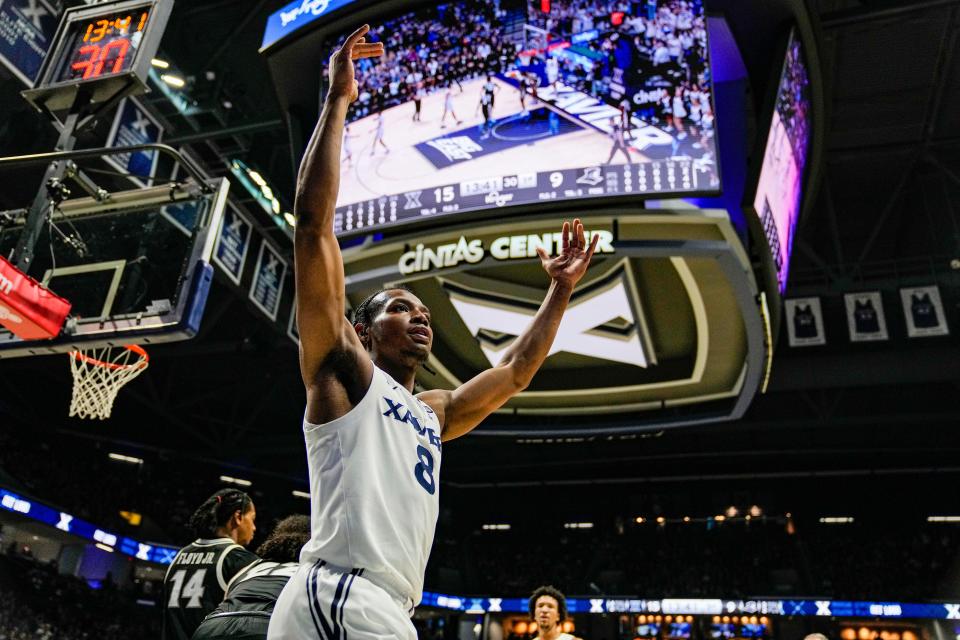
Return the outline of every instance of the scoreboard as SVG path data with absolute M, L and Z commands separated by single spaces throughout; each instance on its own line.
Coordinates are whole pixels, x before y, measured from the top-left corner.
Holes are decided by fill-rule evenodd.
M 335 208 L 334 231 L 338 234 L 349 234 L 373 227 L 379 227 L 448 214 L 563 199 L 591 198 L 633 194 L 692 192 L 709 189 L 709 171 L 692 159 L 667 159 L 639 163 L 594 166 L 575 169 L 522 173 L 474 179 L 370 199 L 357 203 Z

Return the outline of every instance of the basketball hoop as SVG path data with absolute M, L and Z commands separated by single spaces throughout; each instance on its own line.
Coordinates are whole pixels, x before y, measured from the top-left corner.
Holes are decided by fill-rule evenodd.
M 119 353 L 114 354 L 114 347 L 73 351 L 69 352 L 72 376 L 74 383 L 69 415 L 81 418 L 105 420 L 110 417 L 113 404 L 120 389 L 146 369 L 149 363 L 149 357 L 145 350 L 137 345 L 125 345 Z

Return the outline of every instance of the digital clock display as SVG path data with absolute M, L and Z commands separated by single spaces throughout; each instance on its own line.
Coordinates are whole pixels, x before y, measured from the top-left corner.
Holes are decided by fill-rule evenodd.
M 97 16 L 72 22 L 68 25 L 57 67 L 53 71 L 52 79 L 54 83 L 89 80 L 126 72 L 132 68 L 150 16 L 150 5 L 132 10 Z

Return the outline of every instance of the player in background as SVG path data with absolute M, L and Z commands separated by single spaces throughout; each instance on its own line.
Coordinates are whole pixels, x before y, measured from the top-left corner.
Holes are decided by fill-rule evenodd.
M 339 157 L 345 115 L 359 93 L 352 60 L 383 56 L 383 43 L 365 43 L 366 25 L 355 31 L 331 57 L 329 88 L 319 120 L 300 167 L 296 197 L 295 268 L 298 325 L 301 335 L 300 365 L 307 396 L 303 427 L 311 486 L 311 539 L 304 547 L 298 572 L 285 586 L 270 620 L 269 640 L 348 637 L 352 640 L 417 639 L 410 617 L 422 596 L 424 574 L 439 511 L 439 476 L 443 443 L 465 435 L 529 384 L 547 356 L 575 286 L 586 272 L 599 236 L 588 246 L 581 221 L 563 224 L 557 257 L 550 257 L 541 247 L 538 253 L 550 284 L 538 313 L 505 352 L 500 363 L 453 390 L 431 390 L 413 396 L 416 373 L 429 356 L 433 337 L 429 310 L 412 292 L 394 287 L 376 292 L 356 307 L 353 324 L 345 318 L 345 277 L 343 259 L 332 227 L 340 180 Z
M 537 625 L 537 640 L 578 640 L 575 636 L 562 632 L 562 623 L 567 619 L 567 606 L 564 594 L 552 586 L 541 586 L 534 591 L 528 602 L 528 609 L 531 617 Z
M 385 123 L 383 112 L 382 111 L 377 113 L 375 120 L 375 127 L 369 130 L 374 134 L 374 139 L 371 145 L 370 155 L 374 157 L 376 150 L 377 144 L 380 144 L 385 150 L 388 155 L 391 151 L 384 141 Z
M 346 168 L 351 168 L 353 159 L 352 145 L 352 140 L 358 137 L 358 135 L 351 132 L 350 125 L 347 125 L 344 130 L 343 151 L 343 162 L 346 162 Z
M 458 118 L 454 110 L 452 85 L 448 85 L 445 92 L 444 99 L 444 108 L 441 120 L 441 128 L 446 128 L 446 119 L 448 114 L 452 116 L 457 125 L 462 124 L 462 120 Z
M 491 119 L 493 116 L 495 105 L 495 95 L 501 88 L 495 83 L 494 83 L 491 75 L 486 75 L 486 81 L 482 86 L 483 92 L 489 96 L 490 113 Z
M 425 96 L 425 89 L 422 81 L 416 83 L 413 94 L 415 110 L 412 120 L 415 122 L 420 122 L 421 120 L 422 101 Z
M 485 139 L 490 137 L 491 131 L 493 126 L 492 109 L 492 94 L 482 90 L 480 95 L 480 99 L 475 110 L 475 116 L 477 112 L 482 111 L 483 117 L 483 122 L 480 126 L 481 135 L 481 139 Z
M 553 98 L 556 99 L 558 94 L 559 68 L 559 62 L 557 58 L 549 55 L 546 60 L 545 67 L 548 83 L 553 90 Z
M 625 96 L 620 102 L 618 107 L 621 115 L 621 125 L 623 129 L 625 139 L 631 139 L 632 121 L 632 114 L 633 104 L 630 97 Z
M 189 519 L 197 539 L 179 551 L 168 569 L 164 579 L 162 635 L 163 640 L 189 640 L 206 615 L 219 605 L 229 582 L 239 571 L 257 560 L 257 556 L 243 548 L 252 541 L 255 531 L 256 510 L 253 501 L 245 492 L 235 489 L 223 489 L 215 493 L 202 504 Z
M 277 599 L 289 579 L 297 570 L 300 551 L 310 537 L 310 521 L 307 515 L 292 515 L 278 522 L 271 534 L 259 547 L 256 553 L 261 559 L 242 569 L 229 583 L 224 599 L 218 607 L 205 618 L 193 635 L 193 640 L 227 640 L 233 638 L 248 640 L 266 640 L 269 620 Z
M 609 157 L 605 164 L 610 164 L 618 151 L 621 151 L 626 157 L 626 162 L 631 163 L 631 157 L 629 151 L 629 146 L 626 141 L 624 135 L 624 130 L 618 117 L 611 117 L 609 121 L 610 129 L 609 135 L 612 141 L 612 146 Z
M 519 74 L 517 87 L 519 94 L 519 100 L 521 108 L 520 117 L 525 121 L 529 119 L 530 113 L 527 107 L 527 89 L 529 85 L 529 82 L 525 73 L 521 72 Z

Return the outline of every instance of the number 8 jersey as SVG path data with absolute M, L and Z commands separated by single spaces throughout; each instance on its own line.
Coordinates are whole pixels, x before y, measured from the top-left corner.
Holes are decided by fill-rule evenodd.
M 199 539 L 180 550 L 168 569 L 164 580 L 163 603 L 163 640 L 190 640 L 194 632 L 206 616 L 222 602 L 228 583 L 239 571 L 259 559 L 256 555 L 248 551 L 229 538 Z
M 441 426 L 432 408 L 416 398 L 384 371 L 375 366 L 371 384 L 363 399 L 348 413 L 324 425 L 303 424 L 311 488 L 311 538 L 301 551 L 301 563 L 313 563 L 321 560 L 338 567 L 363 570 L 363 576 L 413 607 L 421 600 L 424 573 L 432 544 L 438 515 L 441 448 Z

